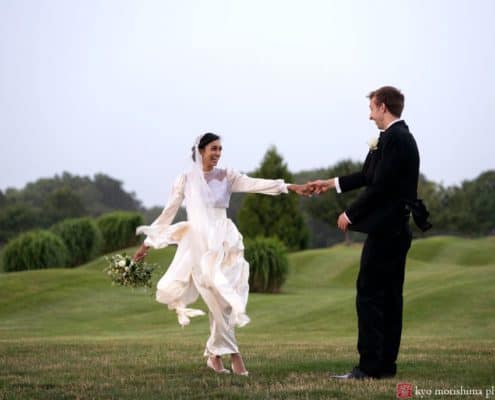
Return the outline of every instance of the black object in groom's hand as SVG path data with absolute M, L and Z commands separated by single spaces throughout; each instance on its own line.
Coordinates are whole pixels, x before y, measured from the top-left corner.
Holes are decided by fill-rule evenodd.
M 432 228 L 432 224 L 428 220 L 430 214 L 421 198 L 414 200 L 403 200 L 403 204 L 392 204 L 388 206 L 383 205 L 374 212 L 365 216 L 360 220 L 349 225 L 349 229 L 353 231 L 365 233 L 373 233 L 377 234 L 382 233 L 399 231 L 402 227 L 404 223 L 408 223 L 410 214 L 417 226 L 423 233 Z M 402 213 L 404 217 L 402 221 L 394 216 Z
M 406 201 L 405 204 L 407 210 L 411 212 L 414 221 L 420 230 L 424 232 L 432 228 L 432 224 L 427 220 L 430 214 L 423 203 L 422 199 L 417 199 L 413 201 Z

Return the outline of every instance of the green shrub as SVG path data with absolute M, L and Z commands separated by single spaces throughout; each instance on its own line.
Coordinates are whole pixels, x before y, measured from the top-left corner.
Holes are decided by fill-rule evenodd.
M 67 219 L 53 226 L 51 230 L 63 240 L 69 252 L 69 258 L 68 265 L 73 266 L 80 265 L 92 259 L 99 254 L 102 242 L 101 234 L 95 222 L 89 218 L 79 218 L 75 219 Z
M 141 214 L 130 212 L 112 212 L 101 216 L 98 220 L 97 223 L 103 238 L 103 250 L 105 253 L 117 250 L 134 245 L 138 242 L 138 238 L 135 233 L 137 227 L 143 224 L 143 220 Z
M 259 292 L 278 293 L 286 279 L 288 274 L 288 261 L 286 248 L 282 242 L 276 238 L 270 238 L 258 237 L 255 239 L 247 239 L 245 243 L 245 257 L 250 265 L 250 272 L 249 283 L 251 292 Z
M 66 246 L 60 237 L 49 231 L 39 230 L 24 233 L 9 241 L 3 250 L 3 267 L 6 272 L 47 268 L 60 267 L 67 265 L 68 259 L 68 251 Z

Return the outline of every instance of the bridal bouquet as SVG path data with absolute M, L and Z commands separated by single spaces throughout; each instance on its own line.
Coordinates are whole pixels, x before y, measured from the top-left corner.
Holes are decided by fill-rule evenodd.
M 117 254 L 109 257 L 105 257 L 108 263 L 107 267 L 104 270 L 110 278 L 113 284 L 135 288 L 142 287 L 151 287 L 151 280 L 152 274 L 157 265 L 145 263 L 144 261 L 137 262 L 133 260 L 131 256 L 130 256 L 125 253 L 121 254 Z

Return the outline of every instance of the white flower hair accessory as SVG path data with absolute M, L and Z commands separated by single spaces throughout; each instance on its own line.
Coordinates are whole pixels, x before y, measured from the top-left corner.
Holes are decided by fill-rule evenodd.
M 369 147 L 370 151 L 374 151 L 378 149 L 378 144 L 379 138 L 377 137 L 372 137 L 368 142 Z

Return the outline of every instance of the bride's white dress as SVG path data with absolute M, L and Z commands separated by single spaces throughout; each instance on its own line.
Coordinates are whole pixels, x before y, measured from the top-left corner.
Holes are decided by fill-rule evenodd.
M 211 193 L 212 203 L 206 209 L 206 218 L 195 218 L 194 211 L 188 208 L 188 221 L 170 225 L 184 200 L 188 203 L 188 180 L 189 174 L 182 174 L 175 182 L 170 199 L 159 217 L 149 226 L 140 226 L 136 232 L 148 235 L 143 243 L 153 248 L 162 248 L 172 244 L 178 245 L 175 256 L 167 271 L 157 284 L 156 298 L 158 302 L 166 304 L 177 312 L 179 323 L 183 326 L 189 324 L 191 317 L 203 315 L 202 311 L 186 307 L 201 296 L 209 309 L 210 328 L 211 334 L 206 346 L 205 356 L 239 353 L 234 333 L 234 326 L 243 326 L 249 322 L 246 311 L 249 289 L 249 265 L 244 258 L 244 249 L 242 237 L 234 224 L 226 215 L 226 209 L 229 204 L 231 193 L 236 192 L 259 193 L 270 195 L 276 195 L 287 192 L 287 186 L 283 180 L 275 180 L 252 178 L 231 169 L 215 168 L 205 174 L 205 179 Z

